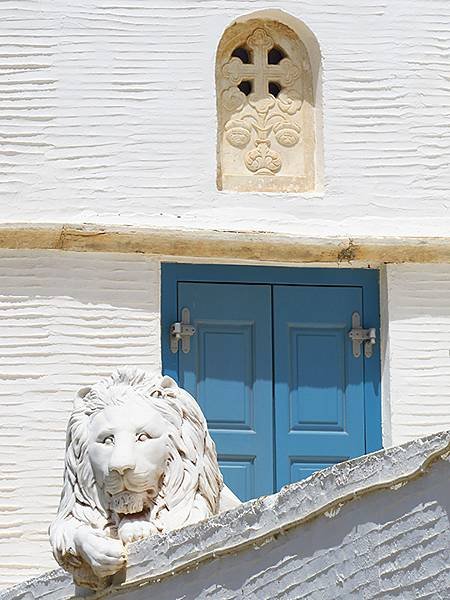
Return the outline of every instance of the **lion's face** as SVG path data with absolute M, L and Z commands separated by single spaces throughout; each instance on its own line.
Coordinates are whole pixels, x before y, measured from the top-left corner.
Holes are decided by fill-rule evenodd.
M 110 509 L 115 513 L 122 514 L 138 513 L 150 505 L 153 499 L 159 492 L 169 456 L 169 445 L 168 424 L 152 406 L 132 390 L 128 390 L 124 403 L 118 406 L 108 406 L 93 416 L 89 424 L 88 447 L 88 454 L 97 486 L 102 490 Z

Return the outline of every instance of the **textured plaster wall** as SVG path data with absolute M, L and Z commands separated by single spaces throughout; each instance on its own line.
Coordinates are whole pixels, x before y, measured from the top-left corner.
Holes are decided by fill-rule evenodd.
M 47 535 L 47 527 L 55 514 L 61 489 L 66 425 L 75 391 L 109 373 L 114 367 L 122 365 L 139 365 L 149 369 L 160 365 L 159 338 L 159 265 L 137 256 L 48 252 L 15 252 L 1 251 L 0 256 L 0 587 L 8 586 L 54 566 Z
M 449 94 L 448 59 L 450 44 L 447 0 L 415 0 L 413 8 L 408 0 L 278 0 L 276 7 L 303 21 L 318 38 L 323 58 L 324 194 L 298 195 L 219 193 L 215 186 L 216 127 L 214 81 L 214 53 L 223 30 L 238 16 L 273 7 L 273 0 L 115 0 L 8 0 L 0 5 L 2 81 L 0 87 L 2 110 L 0 129 L 0 219 L 9 222 L 87 222 L 288 232 L 307 235 L 448 235 L 450 173 Z
M 279 536 L 260 546 L 256 544 L 244 551 L 232 553 L 161 582 L 113 594 L 108 597 L 120 600 L 146 600 L 151 597 L 160 600 L 232 600 L 244 598 L 251 600 L 334 600 L 338 599 L 379 600 L 446 599 L 450 597 L 449 563 L 450 527 L 449 463 L 440 460 L 431 473 L 403 488 L 373 493 Z
M 450 427 L 450 265 L 387 265 L 388 313 L 387 317 L 389 342 L 387 350 L 388 369 L 384 372 L 385 383 L 388 387 L 391 435 L 393 443 L 397 444 Z

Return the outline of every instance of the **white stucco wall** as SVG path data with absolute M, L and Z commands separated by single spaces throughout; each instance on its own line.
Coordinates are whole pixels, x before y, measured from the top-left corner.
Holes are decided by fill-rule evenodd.
M 389 403 L 386 419 L 390 420 L 392 440 L 386 440 L 396 444 L 450 427 L 450 265 L 387 265 L 388 327 L 389 344 L 387 350 L 387 368 L 384 373 L 385 381 L 384 391 L 390 396 L 384 400 Z
M 1 251 L 0 259 L 0 587 L 8 586 L 54 566 L 47 535 L 47 527 L 55 514 L 61 489 L 66 425 L 76 389 L 110 373 L 115 366 L 136 364 L 148 369 L 160 366 L 159 337 L 159 264 L 138 256 L 49 252 L 17 252 Z
M 221 33 L 237 16 L 274 6 L 270 0 L 144 0 L 75 0 L 11 0 L 0 4 L 2 36 L 0 41 L 4 84 L 1 88 L 2 114 L 1 118 L 0 215 L 5 222 L 88 222 L 161 226 L 288 232 L 300 235 L 449 235 L 450 138 L 448 134 L 450 81 L 447 75 L 450 46 L 447 0 L 415 0 L 413 8 L 408 0 L 277 0 L 276 7 L 302 20 L 316 34 L 323 56 L 324 194 L 298 195 L 219 193 L 215 186 L 216 127 L 214 81 L 214 55 Z

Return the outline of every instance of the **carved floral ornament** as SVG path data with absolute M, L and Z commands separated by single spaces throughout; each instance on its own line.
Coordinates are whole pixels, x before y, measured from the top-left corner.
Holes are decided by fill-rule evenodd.
M 222 108 L 230 115 L 224 126 L 224 135 L 227 142 L 233 147 L 247 150 L 242 158 L 247 171 L 260 175 L 274 175 L 281 171 L 283 160 L 282 155 L 271 146 L 273 141 L 286 148 L 291 148 L 302 142 L 302 128 L 296 115 L 301 109 L 303 104 L 302 83 L 302 70 L 309 71 L 309 61 L 305 60 L 299 66 L 286 56 L 276 64 L 269 64 L 268 54 L 276 45 L 271 35 L 262 27 L 256 27 L 245 41 L 245 47 L 249 49 L 252 59 L 251 64 L 246 64 L 237 56 L 232 56 L 222 67 L 221 72 L 225 88 L 221 93 Z M 252 81 L 252 91 L 247 95 L 238 87 L 244 81 Z M 269 91 L 270 81 L 280 88 L 276 97 Z

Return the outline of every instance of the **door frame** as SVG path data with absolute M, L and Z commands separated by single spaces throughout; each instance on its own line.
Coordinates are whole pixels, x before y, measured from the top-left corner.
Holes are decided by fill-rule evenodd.
M 161 264 L 161 353 L 163 372 L 178 381 L 178 354 L 171 353 L 169 345 L 169 330 L 171 323 L 178 319 L 177 304 L 177 287 L 179 282 L 202 283 L 235 283 L 281 285 L 349 286 L 362 288 L 363 296 L 363 327 L 376 327 L 378 334 L 372 357 L 367 359 L 362 355 L 364 363 L 364 392 L 365 434 L 366 454 L 382 448 L 381 391 L 380 337 L 379 270 L 372 269 L 285 267 L 210 264 L 165 263 Z

